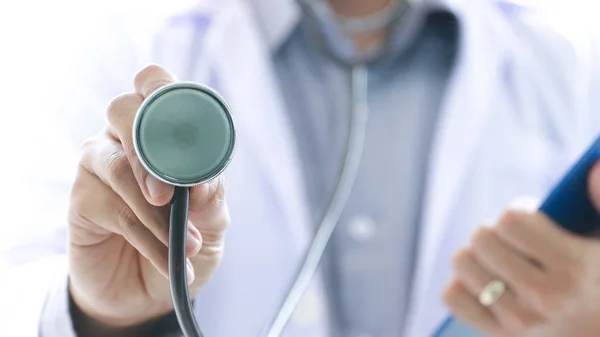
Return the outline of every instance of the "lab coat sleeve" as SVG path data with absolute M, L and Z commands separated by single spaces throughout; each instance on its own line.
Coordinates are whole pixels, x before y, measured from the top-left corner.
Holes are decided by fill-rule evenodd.
M 104 124 L 105 107 L 115 95 L 133 91 L 133 79 L 136 72 L 152 61 L 149 50 L 152 33 L 149 27 L 124 20 L 120 16 L 97 20 L 95 25 L 78 28 L 90 30 L 85 34 L 78 34 L 84 38 L 72 43 L 77 44 L 75 61 L 63 73 L 68 84 L 55 93 L 62 98 L 55 101 L 54 124 L 43 126 L 40 137 L 44 140 L 37 150 L 38 156 L 23 156 L 34 157 L 26 166 L 36 167 L 35 174 L 27 177 L 13 177 L 19 184 L 11 190 L 9 214 L 16 215 L 1 225 L 10 227 L 9 237 L 3 237 L 0 244 L 0 335 L 15 337 L 75 337 L 69 312 L 67 285 L 67 218 L 70 189 L 76 172 L 79 153 L 79 144 L 88 137 L 100 131 Z

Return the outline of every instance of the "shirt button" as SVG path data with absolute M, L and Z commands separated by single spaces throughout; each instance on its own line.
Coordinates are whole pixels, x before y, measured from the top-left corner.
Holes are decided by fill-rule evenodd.
M 361 215 L 353 218 L 349 221 L 347 231 L 348 229 L 348 235 L 358 242 L 364 242 L 370 239 L 375 235 L 376 231 L 376 224 L 371 218 L 367 216 Z

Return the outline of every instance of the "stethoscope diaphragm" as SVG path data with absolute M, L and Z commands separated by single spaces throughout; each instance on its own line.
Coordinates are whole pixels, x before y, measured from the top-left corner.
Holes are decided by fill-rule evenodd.
M 194 186 L 208 181 L 218 176 L 227 167 L 233 156 L 236 143 L 236 130 L 230 110 L 224 99 L 212 89 L 196 83 L 176 83 L 162 87 L 148 97 L 137 112 L 133 127 L 134 144 L 138 157 L 148 172 L 163 182 L 177 186 Z

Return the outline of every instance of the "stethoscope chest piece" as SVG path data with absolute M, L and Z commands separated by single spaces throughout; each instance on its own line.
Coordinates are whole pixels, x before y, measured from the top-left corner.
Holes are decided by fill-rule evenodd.
M 218 176 L 227 166 L 232 158 L 236 143 L 236 130 L 230 110 L 225 101 L 213 90 L 203 85 L 192 83 L 176 83 L 161 88 L 147 98 L 137 112 L 133 127 L 134 145 L 140 160 L 150 174 L 167 183 L 178 186 L 192 186 L 206 182 Z

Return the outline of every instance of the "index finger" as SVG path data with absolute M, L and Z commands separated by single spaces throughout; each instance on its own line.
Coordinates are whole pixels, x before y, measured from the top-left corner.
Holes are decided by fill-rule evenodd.
M 153 92 L 159 88 L 177 81 L 176 77 L 164 68 L 158 65 L 153 64 L 147 66 L 143 69 L 135 76 L 134 83 L 135 91 L 139 94 L 146 98 Z
M 160 87 L 172 83 L 177 80 L 172 74 L 165 69 L 157 65 L 149 65 L 143 69 L 135 76 L 134 83 L 136 93 L 121 96 L 112 101 L 107 112 L 108 117 L 111 127 L 109 130 L 121 143 L 125 151 L 126 155 L 135 177 L 141 189 L 149 202 L 154 205 L 160 206 L 165 204 L 169 201 L 172 194 L 172 188 L 148 173 L 143 166 L 134 147 L 133 135 L 132 128 L 137 111 L 145 98 Z
M 507 211 L 497 225 L 497 232 L 502 240 L 510 246 L 516 249 L 523 255 L 540 263 L 545 269 L 549 266 L 561 266 L 570 265 L 578 259 L 580 248 L 580 244 L 572 234 L 562 229 L 543 213 L 535 212 Z

